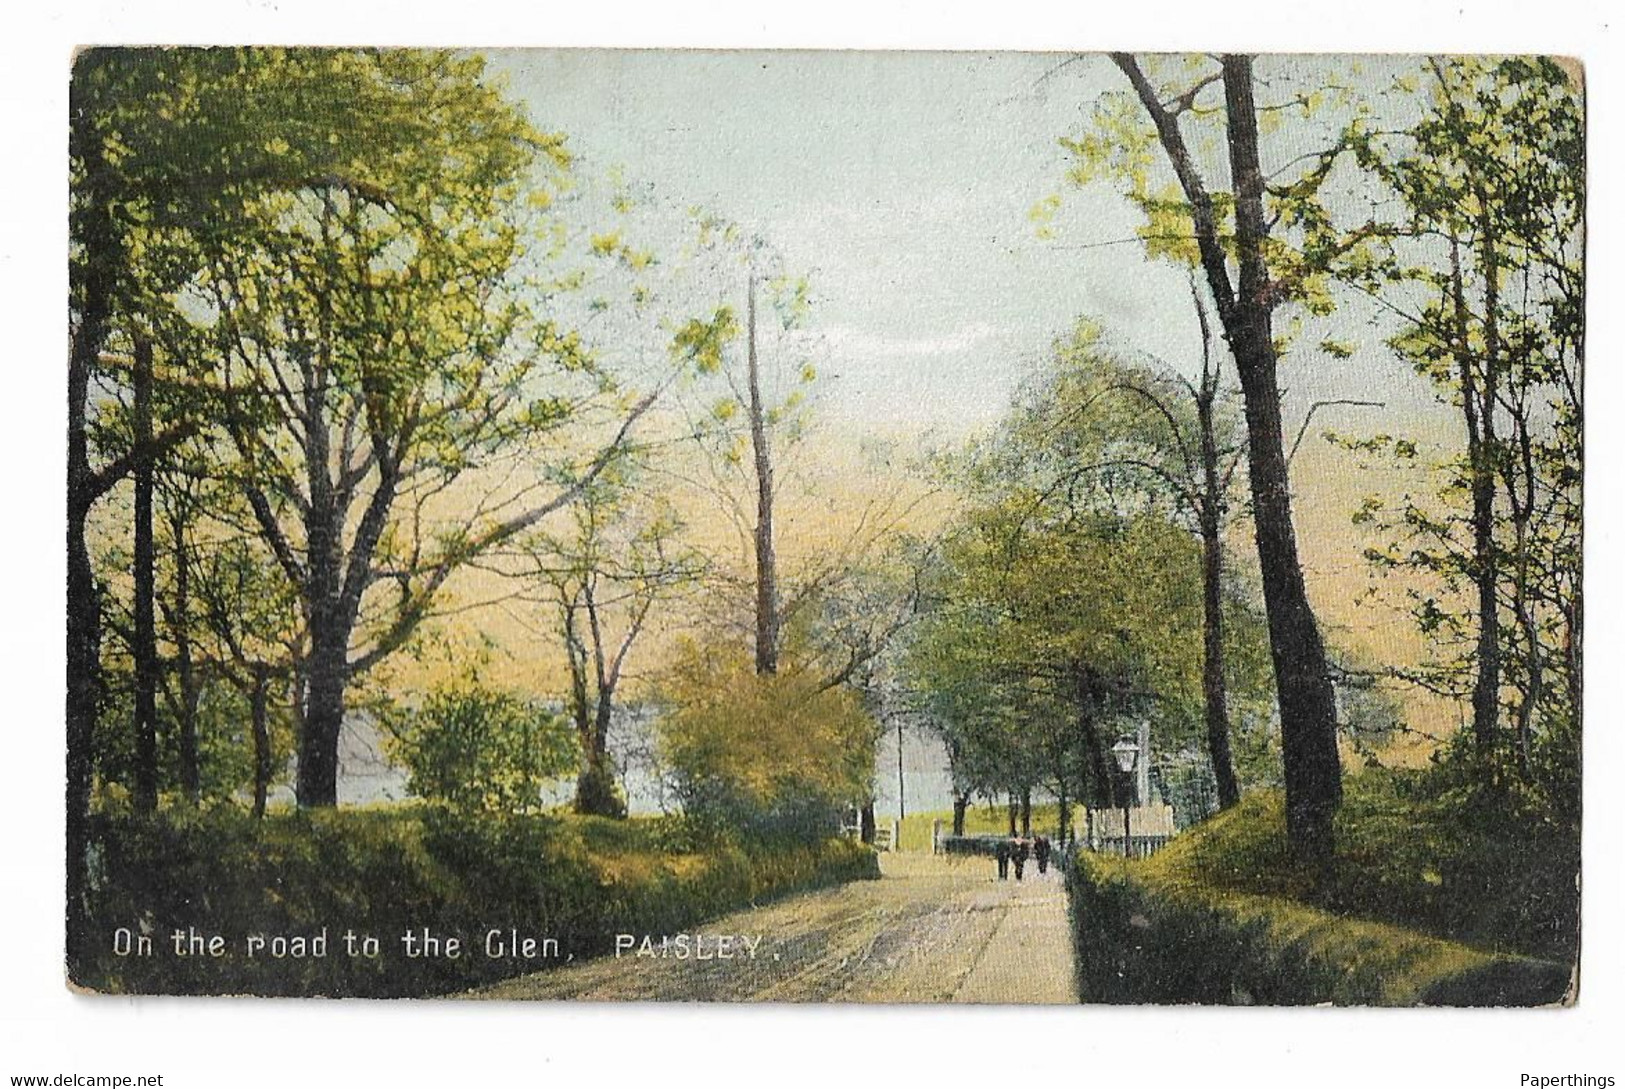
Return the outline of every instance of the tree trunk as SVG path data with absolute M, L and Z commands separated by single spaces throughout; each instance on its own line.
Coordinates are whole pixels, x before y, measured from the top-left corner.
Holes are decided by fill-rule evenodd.
M 1157 128 L 1157 135 L 1189 204 L 1203 272 L 1218 309 L 1243 390 L 1255 528 L 1281 720 L 1288 838 L 1296 854 L 1307 860 L 1329 864 L 1333 848 L 1333 819 L 1341 799 L 1341 768 L 1337 745 L 1336 708 L 1323 642 L 1306 592 L 1291 512 L 1290 487 L 1283 441 L 1276 352 L 1270 323 L 1278 285 L 1271 283 L 1264 251 L 1269 229 L 1264 207 L 1264 177 L 1260 167 L 1251 57 L 1232 53 L 1221 58 L 1230 172 L 1235 188 L 1235 256 L 1240 282 L 1232 289 L 1228 254 L 1220 238 L 1215 205 L 1188 150 L 1176 115 L 1163 103 L 1130 54 L 1112 54 Z
M 272 771 L 272 759 L 267 718 L 267 701 L 268 671 L 264 664 L 255 664 L 251 694 L 251 725 L 254 756 L 253 801 L 252 815 L 254 819 L 262 819 L 265 815 L 267 799 Z
M 582 772 L 578 778 L 575 807 L 576 812 L 619 819 L 627 817 L 626 803 L 619 793 L 607 751 L 607 741 L 613 713 L 613 688 L 600 688 L 592 725 L 586 736 L 587 743 L 584 747 Z
M 347 636 L 330 630 L 336 625 L 320 626 L 313 622 L 311 651 L 307 663 L 306 705 L 300 736 L 296 789 L 298 803 L 301 808 L 336 806 L 337 802 L 338 750 L 344 712 L 344 695 L 347 682 Z
M 966 815 L 971 799 L 971 795 L 969 791 L 961 793 L 956 793 L 953 798 L 953 809 L 952 834 L 957 837 L 963 836 L 965 832 L 965 825 Z
M 71 508 L 67 536 L 67 665 L 66 898 L 67 959 L 70 976 L 78 978 L 78 967 L 86 956 L 91 938 L 87 930 L 86 909 L 90 798 L 92 793 L 94 728 L 99 697 L 99 605 L 82 519 Z
M 1013 838 L 1018 834 L 1018 817 L 1019 803 L 1017 797 L 1013 792 L 1008 792 L 1007 797 L 1008 835 Z
M 190 636 L 190 564 L 185 533 L 186 517 L 177 510 L 172 512 L 171 531 L 175 568 L 174 604 L 170 634 L 176 650 L 176 670 L 181 691 L 176 712 L 178 735 L 179 774 L 183 797 L 193 805 L 201 801 L 201 782 L 198 745 L 197 723 L 201 694 Z
M 1057 846 L 1064 848 L 1066 844 L 1068 831 L 1070 827 L 1071 810 L 1064 780 L 1058 782 L 1057 808 L 1058 812 L 1056 842 Z
M 1117 803 L 1118 793 L 1115 769 L 1107 758 L 1106 751 L 1091 710 L 1092 702 L 1086 677 L 1081 671 L 1077 677 L 1079 716 L 1079 730 L 1083 745 L 1088 777 L 1086 804 L 1093 806 L 1104 804 L 1114 807 Z
M 876 833 L 876 818 L 873 800 L 869 799 L 864 802 L 860 809 L 860 839 L 863 843 L 872 845 L 875 841 Z
M 1030 788 L 1023 788 L 1020 799 L 1021 805 L 1021 835 L 1028 838 L 1031 834 L 1031 827 L 1032 805 Z
M 133 771 L 132 798 L 136 810 L 149 813 L 156 810 L 159 786 L 156 701 L 159 676 L 155 613 L 155 557 L 153 508 L 154 468 L 150 450 L 153 436 L 152 397 L 153 363 L 151 342 L 138 333 L 134 342 L 132 381 L 132 449 L 138 452 L 133 465 L 134 499 L 133 596 L 133 719 L 135 765 Z
M 1202 520 L 1204 622 L 1203 627 L 1204 658 L 1202 683 L 1204 699 L 1208 752 L 1215 777 L 1220 809 L 1227 808 L 1239 802 L 1240 792 L 1234 769 L 1230 742 L 1225 675 L 1223 616 L 1222 550 L 1216 509 L 1212 514 L 1204 511 Z M 1216 478 L 1209 465 L 1208 502 L 1215 502 Z
M 757 521 L 754 538 L 756 566 L 756 635 L 755 662 L 758 675 L 777 673 L 779 640 L 776 569 L 773 526 L 773 475 L 767 430 L 766 411 L 762 397 L 756 335 L 756 285 L 753 273 L 748 284 L 747 307 L 747 357 L 750 428 L 757 489 Z
M 123 257 L 122 241 L 112 213 L 115 188 L 95 124 L 93 104 L 84 100 L 96 54 L 85 56 L 70 86 L 70 158 L 83 165 L 78 201 L 72 209 L 71 235 L 83 246 L 79 262 L 70 264 L 70 286 L 79 309 L 70 347 L 68 382 L 66 656 L 66 899 L 67 957 L 70 974 L 76 974 L 90 936 L 86 931 L 85 904 L 89 840 L 89 812 L 94 778 L 93 755 L 95 725 L 100 697 L 100 608 L 86 534 L 89 511 L 106 486 L 96 481 L 90 467 L 87 422 L 91 377 L 106 341 Z
M 1451 289 L 1456 321 L 1456 352 L 1465 427 L 1467 431 L 1472 534 L 1472 578 L 1476 591 L 1478 628 L 1475 653 L 1475 672 L 1472 696 L 1474 749 L 1481 772 L 1488 776 L 1493 769 L 1495 739 L 1499 714 L 1500 665 L 1500 622 L 1497 595 L 1498 568 L 1494 540 L 1494 365 L 1486 359 L 1484 384 L 1479 383 L 1467 329 L 1468 321 L 1458 243 L 1451 239 Z M 1486 284 L 1486 305 L 1496 304 L 1495 288 Z
M 1242 386 L 1248 433 L 1249 470 L 1255 527 L 1281 719 L 1288 836 L 1295 850 L 1304 858 L 1329 863 L 1333 847 L 1333 819 L 1341 798 L 1341 770 L 1337 742 L 1335 701 L 1322 639 L 1305 587 L 1292 515 L 1289 475 L 1284 451 L 1276 350 L 1271 329 L 1272 291 L 1262 247 L 1267 235 L 1250 56 L 1226 55 L 1223 61 L 1229 152 L 1236 193 L 1236 246 L 1239 271 L 1238 290 L 1224 322 Z

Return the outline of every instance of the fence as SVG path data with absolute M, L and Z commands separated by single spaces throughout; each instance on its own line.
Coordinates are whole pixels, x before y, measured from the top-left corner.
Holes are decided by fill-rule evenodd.
M 1176 833 L 1173 809 L 1166 805 L 1130 808 L 1127 853 L 1133 857 L 1149 857 L 1168 843 Z M 1075 841 L 1079 847 L 1102 853 L 1125 854 L 1123 810 L 1083 810 L 1081 835 Z M 936 819 L 932 827 L 932 851 L 936 854 L 992 854 L 997 843 L 1009 837 L 998 834 L 955 836 L 949 833 L 944 821 Z M 1079 831 L 1075 821 L 1071 827 L 1074 834 Z
M 884 822 L 876 822 L 872 847 L 879 851 L 896 851 L 900 840 L 900 830 L 899 823 L 895 818 Z M 841 826 L 841 835 L 855 839 L 861 837 L 861 826 L 857 823 L 848 821 Z

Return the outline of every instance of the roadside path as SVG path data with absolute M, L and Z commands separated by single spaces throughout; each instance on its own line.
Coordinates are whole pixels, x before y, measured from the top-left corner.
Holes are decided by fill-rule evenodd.
M 660 957 L 661 935 L 653 935 L 644 955 L 631 950 L 502 982 L 468 996 L 483 999 L 672 1000 L 684 1001 L 1070 1003 L 1076 1002 L 1064 888 L 1056 870 L 1040 877 L 1030 864 L 1025 882 L 995 880 L 993 860 L 900 853 L 881 855 L 882 878 L 809 893 L 718 919 L 692 929 L 685 947 L 670 939 Z M 694 958 L 695 936 L 711 960 Z M 715 955 L 724 948 L 734 955 L 725 959 Z

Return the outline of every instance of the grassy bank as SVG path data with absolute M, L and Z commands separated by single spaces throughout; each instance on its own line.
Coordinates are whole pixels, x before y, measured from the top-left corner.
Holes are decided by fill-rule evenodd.
M 1286 849 L 1281 797 L 1273 791 L 1249 795 L 1240 806 L 1190 831 L 1144 864 L 1084 855 L 1069 877 L 1081 992 L 1086 1000 L 1108 1002 L 1234 1002 L 1374 1004 L 1541 1004 L 1563 999 L 1578 949 L 1577 845 L 1552 828 L 1467 812 L 1420 773 L 1370 772 L 1350 778 L 1338 826 L 1338 853 L 1331 871 L 1316 874 L 1296 865 Z
M 754 849 L 694 841 L 681 822 L 663 819 L 620 822 L 569 815 L 468 818 L 425 806 L 280 814 L 257 822 L 229 808 L 204 815 L 168 813 L 158 818 L 106 817 L 97 820 L 89 959 L 72 982 L 107 993 L 213 993 L 395 997 L 444 993 L 607 951 L 618 933 L 662 936 L 747 905 L 803 889 L 879 875 L 872 851 L 848 841 Z M 375 955 L 362 942 L 367 935 L 379 940 Z M 424 945 L 425 934 L 439 942 L 432 953 Z M 418 955 L 402 940 L 411 932 Z M 537 942 L 527 957 L 523 941 Z

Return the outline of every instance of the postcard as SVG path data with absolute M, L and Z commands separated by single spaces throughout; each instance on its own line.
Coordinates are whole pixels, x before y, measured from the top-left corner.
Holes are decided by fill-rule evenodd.
M 103 47 L 80 50 L 71 72 L 65 953 L 68 984 L 92 994 L 716 1002 L 1569 1006 L 1579 995 L 1585 142 L 1583 71 L 1560 56 Z

